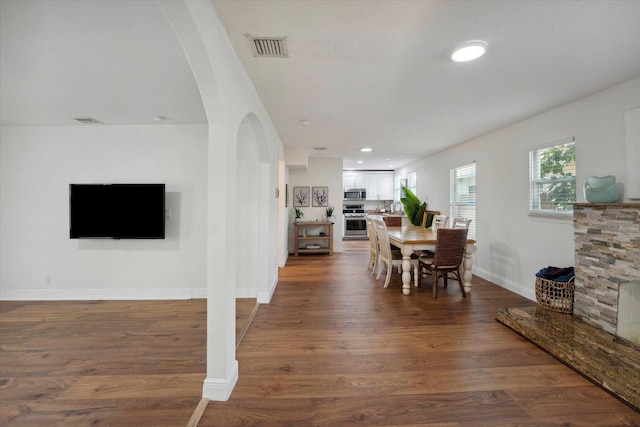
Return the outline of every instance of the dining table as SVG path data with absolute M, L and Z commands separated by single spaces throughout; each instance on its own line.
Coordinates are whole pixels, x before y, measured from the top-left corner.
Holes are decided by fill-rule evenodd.
M 411 257 L 414 251 L 426 250 L 435 251 L 437 236 L 437 230 L 413 225 L 404 225 L 400 226 L 388 226 L 387 229 L 390 243 L 400 249 L 403 257 L 402 268 L 402 293 L 409 296 L 411 289 Z M 475 240 L 468 238 L 462 263 L 462 275 L 463 285 L 466 293 L 471 293 L 472 265 L 472 255 L 475 250 Z

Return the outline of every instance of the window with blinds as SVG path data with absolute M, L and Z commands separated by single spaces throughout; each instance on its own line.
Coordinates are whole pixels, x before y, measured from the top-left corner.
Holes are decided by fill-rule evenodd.
M 413 171 L 415 172 L 412 172 L 408 173 L 407 178 L 408 181 L 407 186 L 411 192 L 412 192 L 417 195 L 417 172 Z
M 402 186 L 402 179 L 400 175 L 396 175 L 395 178 L 395 201 L 399 201 L 403 197 L 403 193 L 401 188 Z
M 475 239 L 476 235 L 476 163 L 466 165 L 450 170 L 450 215 L 449 226 L 452 226 L 454 218 L 460 217 L 470 219 L 469 230 L 468 234 L 469 238 Z
M 570 137 L 562 140 L 556 141 L 542 148 L 538 148 L 529 152 L 530 176 L 530 215 L 559 217 L 560 218 L 572 218 L 573 204 L 576 200 L 576 171 L 574 138 Z

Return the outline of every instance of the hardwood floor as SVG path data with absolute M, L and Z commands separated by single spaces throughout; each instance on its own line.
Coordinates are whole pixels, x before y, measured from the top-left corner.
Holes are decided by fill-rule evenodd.
M 438 300 L 432 300 L 429 287 L 415 290 L 407 298 L 401 294 L 401 277 L 395 273 L 387 290 L 367 272 L 368 242 L 347 242 L 342 254 L 290 257 L 287 267 L 280 271 L 280 281 L 271 303 L 261 305 L 236 352 L 241 376 L 228 402 L 210 402 L 198 426 L 261 425 L 265 426 L 408 425 L 460 426 L 570 425 L 575 426 L 640 426 L 639 414 L 495 320 L 498 307 L 528 306 L 531 302 L 474 276 L 472 293 L 464 300 L 455 282 L 438 292 Z M 184 426 L 200 401 L 205 372 L 206 332 L 205 300 L 171 301 L 41 302 L 0 302 L 0 426 Z
M 252 321 L 259 307 L 256 298 L 236 298 L 236 349 L 238 348 Z
M 238 382 L 229 402 L 209 402 L 199 426 L 259 425 L 266 426 L 327 426 L 350 425 L 376 426 L 407 425 L 458 426 L 514 426 L 518 425 L 627 426 L 640 425 L 640 415 L 632 409 L 495 320 L 498 308 L 532 305 L 530 301 L 474 276 L 474 291 L 464 300 L 455 282 L 438 291 L 438 300 L 431 299 L 430 287 L 414 290 L 409 297 L 402 296 L 400 275 L 394 273 L 389 288 L 385 289 L 366 270 L 368 242 L 349 242 L 344 253 L 332 256 L 310 256 L 290 257 L 286 268 L 281 270 L 279 285 L 270 304 L 261 305 L 237 352 L 240 369 Z
M 200 399 L 206 371 L 206 300 L 164 301 L 29 302 L 0 302 L 0 426 L 185 426 Z

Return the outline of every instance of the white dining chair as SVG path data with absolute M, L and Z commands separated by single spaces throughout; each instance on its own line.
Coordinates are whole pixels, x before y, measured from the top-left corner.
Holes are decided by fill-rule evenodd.
M 378 252 L 379 252 L 376 232 L 376 228 L 372 218 L 367 216 L 365 219 L 367 227 L 370 244 L 370 257 L 368 265 L 368 269 L 371 269 L 371 274 L 375 274 L 378 260 Z
M 400 272 L 403 260 L 401 252 L 398 249 L 392 250 L 387 231 L 386 223 L 382 220 L 378 219 L 374 219 L 373 222 L 376 230 L 376 234 L 378 241 L 378 247 L 379 251 L 378 258 L 378 262 L 376 280 L 379 280 L 386 265 L 386 275 L 384 285 L 386 289 L 389 284 L 392 270 L 394 266 L 398 267 Z M 411 261 L 411 263 L 414 268 L 414 283 L 417 284 L 418 278 L 418 261 L 417 256 L 413 255 Z
M 452 229 L 469 229 L 470 224 L 472 219 L 468 219 L 460 217 L 457 217 L 453 219 Z
M 444 215 L 435 215 L 433 219 L 433 223 L 432 228 L 434 231 L 437 230 L 441 228 L 446 228 L 447 226 L 448 221 L 449 217 Z

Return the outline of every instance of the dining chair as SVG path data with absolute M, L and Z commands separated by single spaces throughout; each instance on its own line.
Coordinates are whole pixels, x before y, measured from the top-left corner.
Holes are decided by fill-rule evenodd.
M 433 299 L 437 298 L 437 282 L 441 276 L 444 281 L 444 286 L 446 289 L 448 282 L 448 274 L 451 273 L 453 277 L 458 283 L 463 296 L 466 298 L 466 294 L 462 280 L 461 266 L 464 256 L 467 239 L 468 229 L 450 229 L 442 228 L 437 231 L 435 253 L 433 258 L 419 257 L 419 269 L 417 282 L 420 287 L 423 272 L 431 273 L 433 282 L 432 289 Z
M 376 233 L 376 229 L 372 218 L 367 216 L 365 219 L 369 238 L 370 244 L 370 257 L 368 265 L 368 269 L 370 269 L 372 274 L 376 274 L 376 269 L 378 257 L 378 243 Z
M 449 217 L 447 216 L 438 214 L 434 216 L 433 221 L 432 228 L 433 230 L 437 230 L 441 228 L 446 228 L 447 226 Z
M 431 227 L 433 220 L 433 219 L 435 215 L 440 215 L 441 213 L 442 212 L 438 211 L 425 210 L 422 221 L 421 226 L 423 228 L 427 228 Z
M 378 241 L 379 254 L 378 255 L 376 280 L 379 280 L 385 265 L 386 265 L 386 275 L 384 284 L 384 288 L 387 288 L 389 284 L 392 270 L 394 266 L 398 267 L 400 271 L 403 261 L 401 252 L 397 249 L 392 250 L 387 231 L 387 226 L 383 220 L 375 219 L 373 221 L 376 230 L 376 234 Z M 418 277 L 418 257 L 414 255 L 412 258 L 411 263 L 414 268 L 414 277 L 415 283 L 417 283 Z
M 472 220 L 460 217 L 457 217 L 453 219 L 452 228 L 457 229 L 468 229 Z

